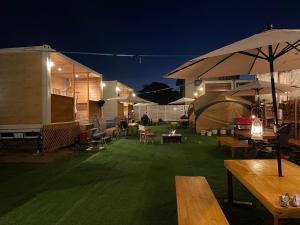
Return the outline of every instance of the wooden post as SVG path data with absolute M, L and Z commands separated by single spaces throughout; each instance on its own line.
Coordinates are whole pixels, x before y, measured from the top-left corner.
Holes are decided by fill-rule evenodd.
M 89 98 L 90 100 L 89 95 L 90 97 L 89 88 L 89 77 L 90 73 L 87 73 L 87 118 L 90 123 L 90 121 L 89 114 L 90 116 L 89 111 L 90 111 L 89 108 Z
M 73 88 L 73 120 L 76 120 L 76 111 L 75 113 L 76 105 L 76 94 L 75 87 L 76 83 L 75 78 L 75 66 L 73 63 L 72 68 L 72 72 Z

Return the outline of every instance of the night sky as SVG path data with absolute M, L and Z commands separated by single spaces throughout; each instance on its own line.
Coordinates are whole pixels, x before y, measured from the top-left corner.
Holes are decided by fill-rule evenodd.
M 64 51 L 76 51 L 133 54 L 177 54 L 190 56 L 163 58 L 164 57 L 142 58 L 142 63 L 132 58 L 68 55 L 73 58 L 103 74 L 106 80 L 116 79 L 138 90 L 145 84 L 154 81 L 164 82 L 175 87 L 175 80 L 161 77 L 183 63 L 194 55 L 200 55 L 240 39 L 264 30 L 266 24 L 273 23 L 275 28 L 300 28 L 300 1 L 281 0 L 275 1 L 254 0 L 248 1 L 162 1 L 116 1 L 108 0 L 95 3 L 70 1 L 40 1 L 36 2 L 28 1 L 1 1 L 0 25 L 1 29 L 0 40 L 0 48 L 17 47 L 48 44 L 54 49 Z

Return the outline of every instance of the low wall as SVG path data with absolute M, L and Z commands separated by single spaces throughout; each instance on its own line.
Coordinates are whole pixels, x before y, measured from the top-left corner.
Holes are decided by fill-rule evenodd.
M 78 122 L 64 122 L 62 123 L 55 123 L 47 125 L 44 125 L 42 129 L 42 148 L 43 152 L 50 152 L 70 145 L 74 144 L 74 138 L 78 136 L 80 131 L 79 124 Z

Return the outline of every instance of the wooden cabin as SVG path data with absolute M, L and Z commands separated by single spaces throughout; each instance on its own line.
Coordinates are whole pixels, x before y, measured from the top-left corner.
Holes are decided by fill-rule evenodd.
M 132 112 L 133 108 L 133 103 L 125 102 L 123 102 L 119 100 L 111 100 L 107 101 L 107 99 L 120 97 L 122 96 L 131 95 L 135 92 L 134 91 L 133 89 L 120 82 L 116 80 L 112 80 L 114 81 L 105 81 L 105 87 L 103 87 L 103 96 L 106 102 L 105 103 L 103 109 L 103 119 L 108 123 L 112 123 L 117 119 L 126 119 L 133 118 Z
M 43 134 L 43 142 L 47 139 L 47 131 L 48 129 L 51 141 L 55 142 L 58 135 L 63 135 L 67 139 L 66 144 L 73 142 L 75 131 L 73 130 L 78 128 L 80 123 L 85 123 L 94 122 L 96 117 L 101 117 L 102 113 L 98 102 L 103 98 L 102 85 L 102 76 L 101 74 L 58 52 L 46 45 L 33 47 L 15 48 L 0 49 L 0 131 L 4 131 L 23 129 L 41 129 Z M 43 145 L 44 150 L 53 150 L 65 144 L 59 144 L 51 143 L 52 146 L 45 146 L 44 142 Z M 70 135 L 70 130 L 74 131 L 72 135 Z

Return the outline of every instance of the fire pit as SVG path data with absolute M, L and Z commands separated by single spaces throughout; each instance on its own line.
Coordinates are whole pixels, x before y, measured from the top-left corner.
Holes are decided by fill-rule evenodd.
M 181 134 L 177 134 L 176 131 L 177 130 L 172 130 L 174 131 L 169 132 L 169 134 L 162 134 L 161 142 L 162 144 L 171 143 L 181 143 L 182 141 L 182 136 Z

